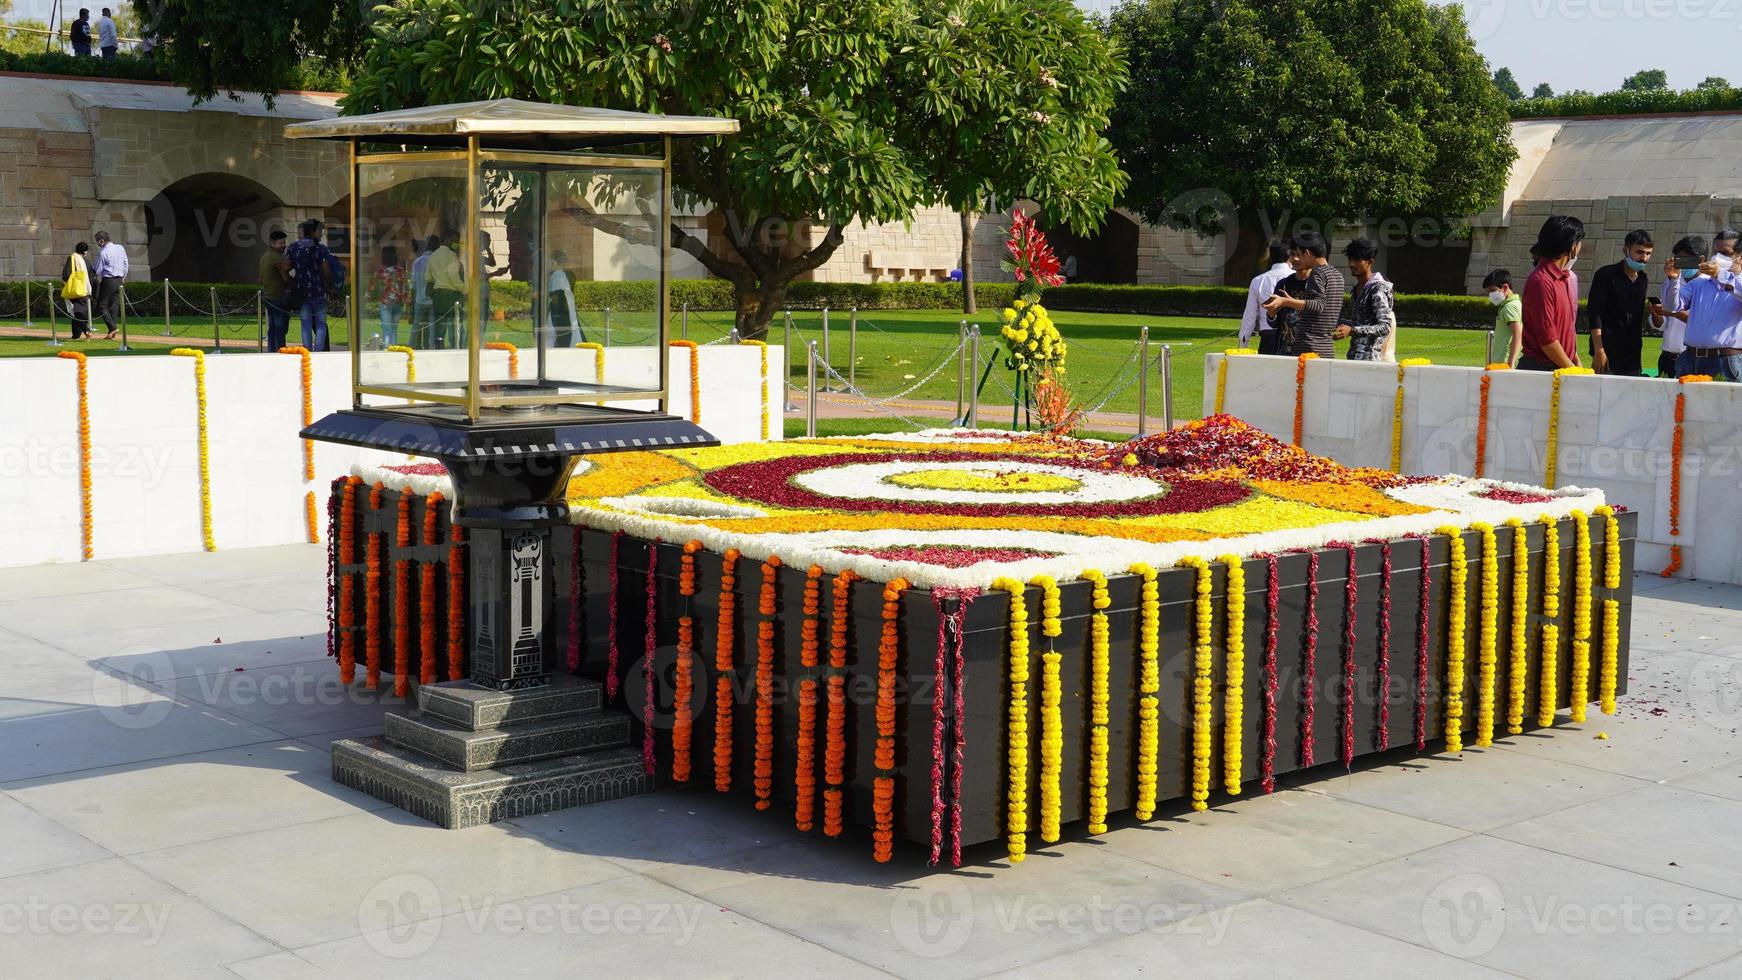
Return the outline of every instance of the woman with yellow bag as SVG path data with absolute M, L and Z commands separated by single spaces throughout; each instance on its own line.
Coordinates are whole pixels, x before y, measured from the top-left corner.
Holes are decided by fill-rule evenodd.
M 84 340 L 90 335 L 91 289 L 90 277 L 85 255 L 88 251 L 88 244 L 82 241 L 77 243 L 63 267 L 61 295 L 72 323 L 72 340 Z

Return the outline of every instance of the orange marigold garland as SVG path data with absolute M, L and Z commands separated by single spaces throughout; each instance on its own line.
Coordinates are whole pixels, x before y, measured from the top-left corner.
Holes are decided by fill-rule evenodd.
M 406 697 L 409 691 L 410 671 L 410 595 L 411 561 L 405 555 L 411 544 L 410 507 L 410 492 L 402 490 L 397 493 L 395 535 L 395 547 L 400 556 L 394 563 L 393 585 L 394 595 L 394 692 L 397 697 Z
M 691 614 L 691 599 L 696 593 L 696 571 L 695 554 L 703 549 L 700 541 L 691 540 L 684 545 L 681 561 L 679 585 L 681 608 L 679 617 L 674 686 L 674 713 L 672 733 L 673 758 L 672 763 L 672 777 L 675 782 L 688 783 L 692 770 L 693 709 L 691 703 L 693 695 L 692 659 L 694 655 L 694 620 Z
M 799 718 L 795 757 L 795 825 L 800 832 L 808 832 L 814 827 L 815 793 L 815 754 L 818 687 L 815 671 L 819 665 L 820 593 L 822 568 L 813 564 L 807 571 L 803 599 L 803 622 L 801 636 L 801 665 L 805 671 L 799 682 L 798 698 Z
M 518 351 L 516 345 L 503 341 L 492 341 L 482 344 L 485 349 L 505 351 L 508 356 L 509 379 L 519 379 L 519 370 Z
M 850 619 L 850 592 L 852 583 L 860 577 L 849 569 L 836 575 L 833 581 L 833 601 L 831 621 L 830 668 L 827 678 L 828 713 L 825 750 L 824 833 L 828 836 L 837 836 L 842 832 L 845 749 L 846 675 L 848 652 L 847 638 Z
M 1307 352 L 1297 357 L 1296 392 L 1293 425 L 1293 446 L 1302 446 L 1304 417 L 1304 388 L 1306 377 L 1307 362 L 1318 358 L 1317 353 Z
M 906 579 L 896 578 L 885 587 L 883 594 L 882 627 L 879 650 L 876 713 L 878 735 L 873 760 L 880 773 L 874 780 L 874 858 L 879 862 L 890 861 L 893 851 L 894 796 L 895 792 L 896 673 L 899 654 L 899 622 L 901 598 L 908 585 Z
M 776 616 L 778 611 L 778 571 L 782 563 L 778 556 L 770 556 L 762 565 L 762 581 L 759 599 L 758 658 L 755 673 L 755 713 L 756 739 L 754 749 L 754 786 L 756 810 L 767 810 L 772 804 L 773 772 L 773 684 Z
M 356 561 L 355 538 L 355 524 L 356 490 L 361 481 L 355 476 L 344 479 L 341 493 L 336 576 L 339 666 L 341 683 L 348 686 L 355 681 L 355 641 L 354 576 L 349 569 Z
M 418 562 L 419 584 L 419 601 L 418 606 L 420 653 L 419 684 L 433 684 L 438 680 L 436 650 L 437 643 L 435 614 L 437 607 L 436 576 L 437 563 L 432 560 Z M 438 543 L 438 521 L 443 495 L 436 491 L 425 498 L 421 544 L 432 550 Z
M 1510 365 L 1499 363 L 1488 364 L 1480 381 L 1479 389 L 1480 393 L 1476 435 L 1474 471 L 1476 478 L 1481 479 L 1485 476 L 1490 398 L 1490 391 L 1492 380 L 1491 372 L 1498 370 L 1510 370 Z
M 464 680 L 464 626 L 465 604 L 464 531 L 459 524 L 451 524 L 447 567 L 448 599 L 447 617 L 448 621 L 448 681 Z
M 369 690 L 378 690 L 381 661 L 381 637 L 380 633 L 382 534 L 365 531 L 367 552 L 365 579 L 366 625 L 365 643 L 366 665 L 365 687 Z M 380 509 L 383 485 L 377 482 L 371 489 L 368 501 L 369 512 L 374 513 Z
M 1682 548 L 1679 542 L 1680 532 L 1680 511 L 1684 446 L 1684 431 L 1686 396 L 1684 386 L 1688 384 L 1710 382 L 1712 378 L 1706 375 L 1688 375 L 1679 378 L 1674 413 L 1674 431 L 1672 445 L 1670 500 L 1669 506 L 1670 535 L 1673 540 L 1670 548 L 1671 556 L 1668 564 L 1661 573 L 1662 577 L 1672 577 L 1679 572 L 1683 564 Z
M 735 633 L 736 582 L 735 571 L 740 554 L 737 549 L 730 549 L 723 556 L 719 597 L 715 657 L 716 674 L 714 764 L 715 787 L 718 792 L 729 792 L 731 781 L 734 701 L 732 687 L 733 656 Z
M 701 406 L 699 348 L 695 341 L 678 340 L 668 342 L 672 348 L 687 348 L 690 355 L 690 421 L 700 424 L 701 419 Z
M 79 474 L 81 505 L 81 552 L 83 560 L 89 561 L 94 557 L 93 538 L 91 448 L 88 400 L 88 383 L 87 354 L 77 351 L 62 351 L 56 356 L 76 362 L 77 415 L 79 439 Z M 311 494 L 310 521 L 313 528 L 312 492 Z

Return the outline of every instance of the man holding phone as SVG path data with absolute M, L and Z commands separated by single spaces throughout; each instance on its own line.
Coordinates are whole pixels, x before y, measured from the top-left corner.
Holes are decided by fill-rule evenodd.
M 1295 315 L 1294 334 L 1288 353 L 1297 355 L 1312 352 L 1323 358 L 1336 357 L 1333 335 L 1340 318 L 1345 294 L 1345 280 L 1340 270 L 1328 264 L 1329 242 L 1317 231 L 1302 231 L 1291 239 L 1291 258 L 1297 269 L 1305 267 L 1308 271 L 1297 293 L 1291 288 L 1288 293 L 1278 292 L 1262 307 L 1270 314 L 1291 310 Z M 1292 280 L 1284 280 L 1282 285 L 1289 285 Z
M 1681 286 L 1678 310 L 1687 314 L 1686 346 L 1677 360 L 1678 375 L 1709 375 L 1716 379 L 1731 382 L 1742 381 L 1742 296 L 1737 293 L 1735 274 L 1722 271 L 1715 259 L 1709 259 L 1698 268 L 1696 277 Z
M 1661 314 L 1663 321 L 1662 349 L 1658 361 L 1657 377 L 1674 379 L 1678 376 L 1677 361 L 1685 346 L 1687 312 L 1680 309 L 1681 288 L 1699 275 L 1699 266 L 1706 261 L 1707 253 L 1707 242 L 1699 236 L 1688 236 L 1678 241 L 1672 249 L 1672 257 L 1666 264 L 1664 281 L 1661 287 L 1661 302 L 1652 310 L 1656 314 Z
M 1648 277 L 1645 271 L 1654 251 L 1653 239 L 1646 230 L 1634 230 L 1625 235 L 1622 260 L 1598 269 L 1593 278 L 1588 302 L 1589 340 L 1593 369 L 1600 374 L 1634 377 L 1642 375 L 1643 325 L 1647 303 Z M 1653 311 L 1654 322 L 1661 324 L 1661 316 Z

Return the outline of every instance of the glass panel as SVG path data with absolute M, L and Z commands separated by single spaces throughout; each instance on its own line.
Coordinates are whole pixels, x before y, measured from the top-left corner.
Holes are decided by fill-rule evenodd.
M 483 171 L 480 252 L 487 272 L 483 351 L 480 368 L 485 406 L 524 396 L 552 396 L 576 403 L 644 400 L 663 389 L 664 337 L 661 328 L 663 171 L 655 169 L 505 162 L 486 164 Z
M 466 164 L 462 161 L 359 162 L 358 237 L 358 281 L 361 309 L 353 327 L 352 342 L 361 346 L 358 383 L 397 389 L 413 400 L 430 395 L 463 397 L 468 374 L 465 271 L 458 247 L 466 218 Z M 366 404 L 398 404 L 394 399 L 369 395 Z

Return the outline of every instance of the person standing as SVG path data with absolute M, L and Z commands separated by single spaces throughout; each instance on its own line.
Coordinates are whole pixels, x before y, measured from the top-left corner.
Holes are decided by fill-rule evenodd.
M 1292 310 L 1298 314 L 1289 352 L 1296 356 L 1313 352 L 1322 358 L 1335 358 L 1333 334 L 1340 320 L 1344 300 L 1345 280 L 1341 272 L 1327 262 L 1329 244 L 1320 233 L 1307 231 L 1293 236 L 1291 254 L 1297 265 L 1308 270 L 1298 297 L 1276 294 L 1265 306 L 1266 312 Z
M 120 245 L 112 241 L 107 231 L 98 231 L 93 238 L 98 246 L 97 267 L 95 273 L 97 288 L 96 313 L 103 318 L 107 332 L 104 340 L 114 340 L 117 335 L 117 317 L 120 302 L 124 301 L 123 285 L 129 271 L 129 259 L 125 249 Z
M 1735 271 L 1737 242 L 1742 233 L 1733 228 L 1726 227 L 1717 232 L 1712 241 L 1712 250 L 1709 259 L 1721 273 L 1730 273 Z
M 1282 240 L 1274 240 L 1268 247 L 1267 268 L 1250 281 L 1245 309 L 1243 313 L 1239 337 L 1241 346 L 1248 346 L 1254 335 L 1259 336 L 1258 350 L 1262 355 L 1279 353 L 1281 333 L 1263 310 L 1264 303 L 1272 297 L 1278 284 L 1295 272 L 1289 261 L 1288 247 Z
M 1588 304 L 1589 342 L 1593 368 L 1597 373 L 1636 378 L 1643 374 L 1641 362 L 1648 279 L 1645 271 L 1654 251 L 1653 239 L 1646 230 L 1634 230 L 1625 235 L 1622 260 L 1598 269 L 1593 278 Z
M 342 268 L 320 237 L 323 226 L 319 219 L 311 218 L 301 223 L 299 230 L 301 237 L 287 248 L 285 255 L 292 278 L 290 296 L 299 311 L 302 330 L 303 346 L 312 351 L 330 351 L 330 342 L 327 318 L 327 291 L 338 286 L 342 280 Z
M 86 340 L 90 333 L 91 279 L 85 257 L 88 251 L 88 245 L 80 240 L 69 255 L 63 267 L 61 297 L 64 301 L 71 322 L 72 340 Z
M 1351 242 L 1345 249 L 1345 255 L 1356 284 L 1349 304 L 1345 309 L 1334 332 L 1335 339 L 1350 339 L 1348 360 L 1386 361 L 1395 327 L 1394 296 L 1392 284 L 1373 268 L 1379 248 L 1372 240 L 1361 238 Z
M 464 276 L 456 249 L 435 236 L 431 236 L 429 243 L 430 254 L 426 270 L 427 283 L 432 312 L 434 346 L 453 346 L 455 339 L 460 336 L 459 324 L 465 302 L 464 289 Z M 446 237 L 448 242 L 457 241 L 457 236 L 451 232 Z
M 572 283 L 566 269 L 566 253 L 560 248 L 551 254 L 550 271 L 546 277 L 545 304 L 547 325 L 551 331 L 553 345 L 565 348 L 573 347 L 578 329 L 581 342 L 586 340 L 585 329 L 580 327 Z
M 1677 312 L 1687 313 L 1685 348 L 1679 356 L 1676 368 L 1678 376 L 1705 375 L 1728 382 L 1742 381 L 1742 295 L 1738 295 L 1736 273 L 1722 271 L 1714 256 L 1697 270 L 1699 274 L 1681 287 Z
M 1664 280 L 1661 287 L 1661 304 L 1656 312 L 1661 313 L 1663 330 L 1661 350 L 1657 366 L 1657 377 L 1671 379 L 1678 377 L 1677 362 L 1685 347 L 1688 313 L 1680 308 L 1681 288 L 1700 274 L 1697 266 L 1681 268 L 1690 261 L 1703 264 L 1708 260 L 1706 240 L 1698 236 L 1688 236 L 1678 241 L 1672 249 L 1672 256 L 1666 263 Z
M 410 276 L 412 295 L 412 345 L 419 349 L 428 349 L 428 313 L 429 302 L 426 271 L 430 252 L 424 239 L 413 237 L 411 245 L 414 257 L 410 266 Z
M 394 346 L 398 344 L 397 330 L 409 291 L 407 271 L 399 265 L 397 248 L 391 245 L 383 247 L 380 264 L 370 283 L 368 296 L 379 302 L 380 328 L 384 346 Z
M 1502 268 L 1493 270 L 1484 278 L 1483 287 L 1491 303 L 1497 308 L 1494 334 L 1508 338 L 1507 354 L 1503 362 L 1509 366 L 1515 365 L 1520 355 L 1522 336 L 1522 303 L 1520 295 L 1514 291 L 1510 271 Z M 1490 346 L 1489 357 L 1494 356 Z
M 113 60 L 117 57 L 118 47 L 117 29 L 110 8 L 101 9 L 101 16 L 97 23 L 98 39 L 101 55 L 104 60 Z
M 92 50 L 92 38 L 89 8 L 80 8 L 77 19 L 70 25 L 70 37 L 75 57 L 90 57 Z
M 288 235 L 281 229 L 274 229 L 269 236 L 269 250 L 258 259 L 257 278 L 267 322 L 267 352 L 277 352 L 287 344 L 290 312 L 290 302 L 286 295 L 290 284 L 288 276 L 289 264 L 285 257 Z
M 1553 215 L 1546 220 L 1531 251 L 1537 264 L 1526 282 L 1522 302 L 1522 345 L 1517 367 L 1522 370 L 1547 371 L 1580 366 L 1576 344 L 1577 282 L 1571 270 L 1582 249 L 1585 231 L 1582 221 L 1567 215 Z

